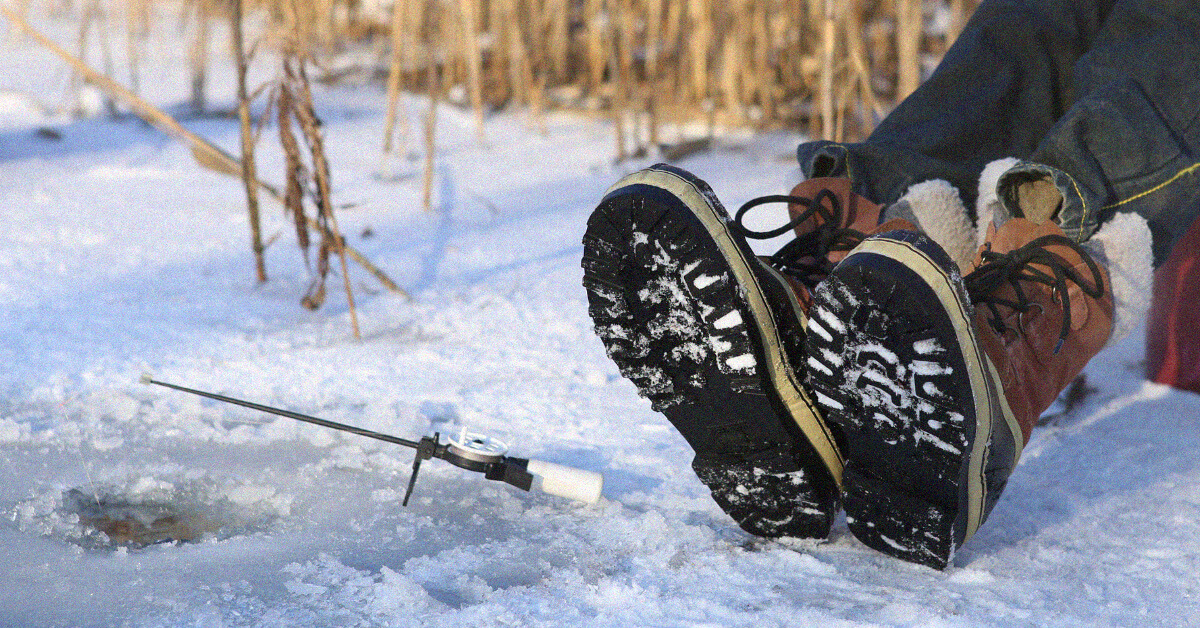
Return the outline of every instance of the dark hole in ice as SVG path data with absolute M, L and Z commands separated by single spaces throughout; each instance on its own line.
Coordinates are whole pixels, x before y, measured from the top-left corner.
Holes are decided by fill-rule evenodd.
M 141 501 L 120 495 L 91 493 L 78 489 L 71 489 L 63 494 L 63 510 L 77 516 L 85 532 L 80 544 L 89 547 L 116 547 L 139 548 L 162 543 L 179 543 L 196 542 L 217 532 L 220 524 L 190 505 L 153 500 Z
M 44 534 L 62 538 L 87 549 L 101 550 L 134 549 L 163 544 L 179 544 L 228 539 L 271 529 L 289 510 L 290 498 L 276 494 L 273 489 L 210 478 L 195 480 L 154 481 L 158 486 L 144 486 L 150 479 L 144 478 L 130 483 L 93 485 L 70 489 L 61 493 L 52 512 L 26 514 L 26 524 L 42 529 Z

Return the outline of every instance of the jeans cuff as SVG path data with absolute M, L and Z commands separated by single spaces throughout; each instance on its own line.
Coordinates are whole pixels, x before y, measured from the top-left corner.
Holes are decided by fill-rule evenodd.
M 1043 181 L 1052 183 L 1061 196 L 1062 201 L 1053 219 L 1069 238 L 1078 242 L 1086 241 L 1098 228 L 1098 217 L 1096 211 L 1089 211 L 1089 206 L 1076 180 L 1066 172 L 1054 167 L 1027 161 L 1019 161 L 1000 176 L 997 186 L 997 195 L 1000 202 L 1000 214 L 995 217 L 996 222 L 1000 223 L 1012 217 L 1022 217 L 1026 215 L 1019 205 L 1018 189 L 1021 185 L 1037 181 Z

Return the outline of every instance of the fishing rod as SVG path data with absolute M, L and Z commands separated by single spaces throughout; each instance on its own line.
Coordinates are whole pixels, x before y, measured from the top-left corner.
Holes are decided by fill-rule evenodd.
M 150 374 L 143 374 L 140 380 L 143 384 L 160 386 L 243 407 L 410 448 L 416 450 L 411 474 L 402 504 L 407 506 L 415 486 L 422 461 L 437 458 L 463 469 L 484 474 L 486 479 L 500 481 L 526 491 L 538 490 L 553 495 L 592 504 L 599 500 L 604 478 L 598 473 L 574 468 L 545 461 L 506 456 L 508 445 L 497 439 L 463 430 L 455 437 L 448 437 L 445 443 L 440 442 L 440 433 L 413 440 L 377 432 L 300 413 L 156 380 Z

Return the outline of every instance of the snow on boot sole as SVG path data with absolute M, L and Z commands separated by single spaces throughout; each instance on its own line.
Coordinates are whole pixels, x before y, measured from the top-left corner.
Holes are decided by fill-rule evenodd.
M 841 427 L 846 439 L 847 464 L 843 480 L 844 506 L 851 532 L 868 546 L 904 560 L 942 569 L 952 560 L 955 552 L 980 526 L 1001 492 L 1007 473 L 993 474 L 989 462 L 1013 457 L 1021 434 L 1005 404 L 996 373 L 974 337 L 971 311 L 957 267 L 934 241 L 913 232 L 891 232 L 866 240 L 841 263 L 815 293 L 807 341 L 809 382 L 829 421 Z
M 706 184 L 682 170 L 660 164 L 624 178 L 612 187 L 590 218 L 584 240 L 584 282 L 595 329 L 622 374 L 671 421 L 697 453 L 692 466 L 720 506 L 746 530 L 760 536 L 826 537 L 837 513 L 841 458 L 833 437 L 793 368 L 796 352 L 803 352 L 803 313 L 786 281 L 760 262 L 742 238 L 729 230 L 729 218 Z

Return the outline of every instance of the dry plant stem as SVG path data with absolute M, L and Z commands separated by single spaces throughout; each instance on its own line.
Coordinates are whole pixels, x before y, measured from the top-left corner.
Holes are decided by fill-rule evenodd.
M 862 123 L 862 131 L 864 135 L 869 133 L 875 124 L 874 116 L 882 117 L 882 113 L 877 105 L 871 82 L 871 74 L 863 44 L 862 33 L 863 28 L 862 19 L 862 10 L 859 2 L 855 0 L 847 9 L 845 15 L 845 24 L 847 48 L 847 54 L 855 73 L 860 102 L 865 110 Z
M 392 152 L 420 126 L 405 125 L 403 92 L 410 89 L 426 92 L 423 76 L 430 57 L 435 57 L 442 85 L 462 85 L 475 115 L 476 131 L 490 107 L 527 107 L 541 126 L 541 111 L 562 105 L 583 107 L 621 124 L 626 152 L 657 142 L 664 124 L 705 121 L 775 128 L 807 122 L 812 136 L 851 138 L 868 131 L 894 95 L 902 96 L 920 81 L 921 55 L 929 35 L 922 32 L 921 0 L 508 0 L 413 0 L 396 3 L 389 18 L 391 50 L 387 64 L 388 113 L 383 131 L 385 152 Z M 266 3 L 275 22 L 299 24 L 307 41 L 319 50 L 336 51 L 352 37 L 373 36 L 380 49 L 387 26 L 355 18 L 359 0 L 311 0 L 291 9 L 287 0 Z M 949 5 L 952 21 L 946 43 L 953 38 L 978 0 L 942 0 Z M 102 0 L 132 7 L 154 6 L 147 0 Z M 88 36 L 95 51 L 98 25 L 91 25 Z M 216 4 L 211 0 L 184 0 L 193 6 Z M 430 38 L 431 27 L 440 20 L 439 39 Z M 845 82 L 854 86 L 843 99 L 838 96 Z M 81 8 L 93 0 L 71 0 Z
M 250 99 L 246 86 L 246 80 L 248 65 L 243 39 L 242 19 L 243 0 L 234 0 L 231 4 L 231 27 L 233 54 L 237 67 L 237 91 L 241 141 L 241 175 L 247 198 L 247 205 L 257 281 L 262 283 L 267 281 L 263 244 L 261 232 L 257 178 L 254 157 L 254 137 L 250 114 Z
M 500 0 L 504 17 L 509 26 L 505 30 L 507 42 L 506 50 L 509 86 L 509 91 L 515 103 L 529 104 L 531 87 L 529 79 L 532 71 L 528 64 L 529 54 L 526 49 L 523 36 L 518 26 L 514 7 L 516 0 Z
M 7 7 L 0 5 L 0 12 L 29 36 L 65 61 L 88 82 L 125 103 L 142 119 L 169 134 L 182 139 L 190 145 L 197 160 L 205 167 L 235 176 L 242 172 L 239 160 L 182 126 L 172 117 L 105 75 L 95 70 L 35 29 L 19 16 L 11 12 Z
M 482 59 L 478 41 L 478 6 L 476 0 L 459 0 L 464 46 L 464 61 L 467 68 L 470 101 L 474 113 L 477 133 L 479 141 L 484 141 L 484 125 L 481 74 Z
M 547 10 L 550 14 L 551 24 L 551 30 L 548 41 L 550 47 L 551 63 L 555 78 L 561 80 L 566 77 L 570 50 L 569 29 L 569 15 L 568 0 L 548 0 Z
M 426 52 L 426 86 L 429 102 L 425 120 L 424 136 L 425 150 L 425 163 L 422 192 L 423 207 L 426 212 L 433 212 L 432 199 L 433 171 L 435 166 L 436 152 L 436 143 L 435 139 L 437 119 L 437 109 L 442 89 L 442 77 L 438 57 L 440 52 L 439 43 L 445 41 L 446 35 L 438 5 L 432 5 L 423 25 L 422 39 Z
M 611 8 L 617 12 L 616 21 L 618 28 L 607 29 L 611 37 L 609 46 L 611 50 L 610 61 L 610 74 L 612 78 L 613 103 L 612 108 L 616 147 L 616 158 L 618 162 L 628 159 L 626 131 L 626 113 L 628 97 L 625 57 L 624 48 L 628 46 L 624 41 L 623 29 L 619 28 L 622 24 L 623 10 L 623 0 L 611 0 Z
M 425 165 L 423 181 L 423 206 L 425 211 L 432 212 L 432 193 L 433 173 L 435 162 L 436 144 L 435 140 L 438 102 L 440 98 L 440 82 L 438 69 L 435 61 L 431 56 L 427 68 L 427 74 L 429 105 L 425 121 Z
M 824 5 L 822 27 L 822 51 L 820 71 L 820 86 L 819 90 L 820 102 L 821 135 L 823 139 L 835 139 L 834 66 L 836 54 L 838 15 L 838 10 L 841 0 L 824 0 Z
M 147 0 L 126 0 L 126 53 L 130 69 L 130 82 L 131 90 L 137 94 L 140 90 L 140 51 L 137 40 L 144 40 L 150 20 L 149 11 L 151 10 Z
M 323 146 L 323 137 L 315 114 L 309 81 L 305 67 L 305 57 L 296 58 L 299 91 L 297 94 L 295 111 L 310 150 L 314 178 L 317 188 L 317 198 L 318 212 L 327 222 L 330 228 L 333 250 L 338 254 L 355 339 L 362 339 L 348 270 L 344 240 L 341 234 L 333 207 L 331 193 L 330 170 Z
M 913 92 L 918 86 L 921 80 L 920 63 L 920 48 L 923 35 L 923 10 L 921 0 L 899 0 L 897 7 L 897 33 L 898 85 L 897 100 L 901 100 Z
M 195 28 L 192 41 L 189 47 L 189 64 L 191 72 L 191 104 L 194 111 L 199 112 L 204 112 L 206 108 L 206 91 L 210 30 L 209 26 L 210 14 L 212 10 L 209 0 L 196 0 L 195 11 Z
M 659 146 L 659 119 L 661 79 L 661 64 L 660 48 L 662 44 L 662 28 L 664 0 L 648 0 L 647 8 L 646 41 L 645 45 L 646 51 L 645 70 L 648 93 L 645 105 L 648 113 L 648 141 L 651 147 Z
M 708 61 L 709 43 L 713 37 L 712 10 L 711 0 L 694 0 L 687 4 L 694 36 L 687 38 L 691 45 L 690 50 L 692 65 L 692 91 L 694 98 L 703 104 L 711 98 L 709 87 L 709 77 L 710 73 Z
M 391 32 L 390 36 L 392 48 L 387 83 L 387 110 L 385 122 L 383 150 L 384 154 L 392 152 L 395 127 L 397 119 L 402 81 L 402 72 L 404 65 L 405 52 L 407 48 L 405 39 L 406 15 L 405 7 L 397 2 L 392 8 Z
M 605 69 L 609 63 L 611 55 L 605 52 L 605 29 L 602 23 L 601 15 L 604 11 L 604 0 L 584 0 L 586 38 L 585 43 L 587 51 L 587 66 L 589 70 L 587 85 L 594 93 L 602 87 Z
M 87 40 L 91 23 L 94 18 L 95 1 L 93 0 L 84 10 L 80 20 L 79 28 L 76 35 L 76 48 L 78 52 L 78 58 L 82 60 L 87 58 Z M 78 112 L 82 110 L 81 86 L 87 80 L 81 81 L 81 74 L 77 70 L 71 77 L 69 86 L 71 102 L 70 107 L 72 112 Z
M 10 10 L 7 6 L 0 4 L 0 13 L 27 35 L 61 58 L 84 77 L 86 81 L 125 103 L 139 117 L 162 131 L 187 143 L 194 157 L 203 167 L 232 176 L 240 176 L 241 165 L 239 160 L 207 140 L 184 127 L 168 114 L 133 93 L 128 89 L 87 65 L 30 25 L 24 18 Z M 401 288 L 385 273 L 359 252 L 348 245 L 344 245 L 347 254 L 389 290 L 411 301 L 411 295 Z M 276 200 L 282 201 L 283 195 L 275 187 L 259 180 L 258 187 Z M 324 231 L 323 227 L 311 220 L 308 226 L 319 231 Z
M 634 37 L 637 26 L 634 13 L 633 0 L 616 0 L 619 11 L 617 23 L 620 32 L 616 34 L 619 41 L 618 50 L 620 69 L 619 80 L 621 84 L 621 98 L 623 102 L 622 108 L 627 113 L 622 117 L 628 121 L 633 149 L 636 154 L 641 154 L 644 149 L 642 142 L 640 129 L 641 125 L 640 117 L 641 107 L 635 108 L 630 105 L 641 100 L 636 96 L 639 91 L 634 73 L 634 60 L 635 46 Z
M 545 111 L 544 95 L 546 88 L 546 76 L 540 73 L 535 80 L 531 93 L 530 109 L 538 128 L 539 133 L 544 136 L 548 134 L 548 129 Z
M 276 104 L 279 135 L 285 158 L 285 191 L 282 201 L 286 212 L 292 215 L 295 227 L 298 243 L 306 262 L 309 263 L 309 248 L 310 244 L 307 220 L 303 205 L 305 171 L 299 145 L 292 129 L 292 120 L 295 104 L 290 82 L 281 80 Z
M 946 45 L 947 47 L 955 41 L 965 25 L 965 15 L 966 13 L 965 0 L 950 0 L 950 7 L 951 17 L 949 27 L 946 34 Z

